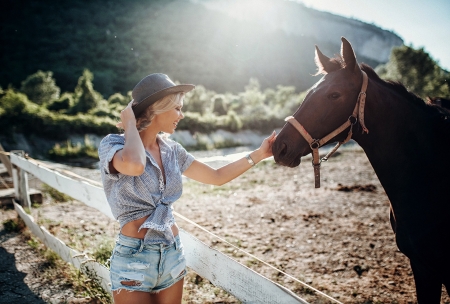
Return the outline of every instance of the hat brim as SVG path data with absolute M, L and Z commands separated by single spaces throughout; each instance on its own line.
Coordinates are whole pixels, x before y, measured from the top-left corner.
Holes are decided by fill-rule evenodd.
M 132 108 L 136 118 L 137 117 L 145 111 L 145 109 L 157 101 L 168 95 L 182 92 L 186 93 L 194 89 L 196 85 L 188 84 L 180 84 L 182 85 L 178 85 L 163 89 L 150 95 L 145 98 L 140 102 L 132 107 Z

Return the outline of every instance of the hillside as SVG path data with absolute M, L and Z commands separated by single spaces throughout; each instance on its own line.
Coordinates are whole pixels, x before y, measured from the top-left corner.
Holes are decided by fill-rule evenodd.
M 210 1 L 178 0 L 152 0 L 68 1 L 32 0 L 24 1 L 4 0 L 0 12 L 2 22 L 0 41 L 1 48 L 0 63 L 0 85 L 4 88 L 11 84 L 16 88 L 29 75 L 39 70 L 53 71 L 57 84 L 64 91 L 72 91 L 84 68 L 90 69 L 94 74 L 95 88 L 105 96 L 118 92 L 127 93 L 141 77 L 153 72 L 165 72 L 178 81 L 199 84 L 218 92 L 237 92 L 242 90 L 252 76 L 258 78 L 263 88 L 279 85 L 294 85 L 299 92 L 309 87 L 316 80 L 310 76 L 315 72 L 314 57 L 314 44 L 319 44 L 323 52 L 331 56 L 338 48 L 340 35 L 347 37 L 354 45 L 360 60 L 374 66 L 386 61 L 392 47 L 402 44 L 402 40 L 396 35 L 372 25 L 310 9 L 296 2 L 279 0 L 258 1 L 262 10 L 255 10 L 251 0 Z

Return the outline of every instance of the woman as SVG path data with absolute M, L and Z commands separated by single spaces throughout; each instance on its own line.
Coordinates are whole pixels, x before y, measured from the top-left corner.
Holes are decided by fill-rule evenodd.
M 243 158 L 218 169 L 214 169 L 198 161 L 179 144 L 161 135 L 160 132 L 172 134 L 183 117 L 182 110 L 184 94 L 195 87 L 189 84 L 175 85 L 166 74 L 150 74 L 140 81 L 132 91 L 133 99 L 121 113 L 121 121 L 117 126 L 124 129 L 124 134 L 110 134 L 103 139 L 99 148 L 100 166 L 105 193 L 115 218 L 119 221 L 121 229 L 112 254 L 110 271 L 114 303 L 181 303 L 186 264 L 175 221 L 172 212 L 172 205 L 182 194 L 182 174 L 199 182 L 216 185 L 222 185 L 239 176 L 259 161 L 272 155 L 271 148 L 276 136 L 275 132 L 263 141 L 260 148 L 252 152 Z

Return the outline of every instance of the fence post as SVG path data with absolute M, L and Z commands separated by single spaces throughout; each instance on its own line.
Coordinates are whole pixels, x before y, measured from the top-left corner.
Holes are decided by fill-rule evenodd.
M 0 162 L 2 162 L 6 168 L 8 172 L 8 173 L 12 178 L 12 166 L 8 157 L 9 156 L 3 155 L 5 154 L 0 153 Z M 1 144 L 0 145 L 0 152 L 6 152 L 3 148 Z
M 15 198 L 19 201 L 22 206 L 27 207 L 31 210 L 31 202 L 29 193 L 28 176 L 27 172 L 25 170 L 21 169 L 14 165 L 13 168 L 13 178 L 15 193 Z M 25 158 L 25 152 L 22 150 L 13 150 L 9 152 Z

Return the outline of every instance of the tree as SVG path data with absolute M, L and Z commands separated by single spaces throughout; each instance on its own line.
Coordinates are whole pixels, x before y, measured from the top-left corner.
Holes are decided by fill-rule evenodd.
M 444 70 L 422 48 L 416 50 L 409 46 L 401 46 L 392 50 L 389 62 L 384 65 L 379 66 L 376 70 L 380 77 L 400 82 L 406 86 L 411 91 L 422 97 L 431 96 L 449 96 L 449 82 L 450 76 L 448 72 Z
M 47 109 L 51 111 L 55 111 L 60 112 L 66 111 L 72 107 L 74 103 L 73 98 L 73 94 L 71 93 L 66 92 L 61 95 L 59 99 L 55 100 L 47 105 Z
M 211 111 L 212 96 L 215 95 L 215 92 L 209 91 L 202 85 L 198 85 L 194 90 L 186 94 L 184 101 L 184 105 L 183 110 L 186 112 L 196 112 L 202 114 L 202 115 Z
M 213 108 L 213 113 L 217 115 L 227 115 L 227 108 L 225 102 L 225 96 L 221 94 L 217 94 L 212 98 Z
M 92 81 L 94 77 L 92 73 L 86 68 L 83 72 L 82 76 L 79 77 L 77 86 L 74 91 L 74 100 L 75 104 L 71 111 L 72 114 L 80 113 L 86 113 L 90 110 L 95 108 L 98 104 L 102 97 L 99 93 L 94 90 Z
M 56 84 L 53 78 L 53 72 L 50 71 L 44 72 L 40 70 L 35 73 L 29 76 L 22 82 L 21 89 L 22 92 L 27 95 L 28 98 L 35 103 L 41 105 L 46 102 L 50 102 L 59 98 L 60 88 Z

